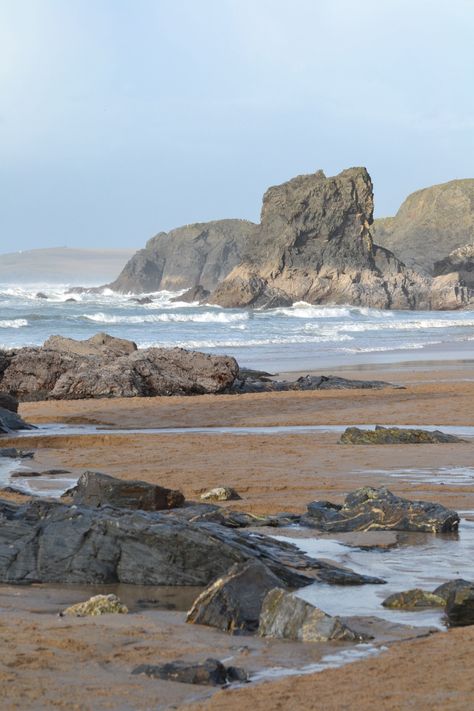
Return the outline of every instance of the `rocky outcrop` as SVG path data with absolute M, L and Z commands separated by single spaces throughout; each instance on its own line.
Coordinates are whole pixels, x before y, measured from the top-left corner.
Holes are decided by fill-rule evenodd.
M 448 622 L 451 627 L 465 626 L 474 624 L 474 583 L 469 586 L 459 586 L 451 591 L 446 604 L 446 615 Z
M 408 196 L 394 217 L 375 220 L 372 230 L 375 241 L 390 250 L 409 267 L 426 274 L 433 274 L 433 263 L 443 259 L 451 252 L 468 243 L 474 242 L 474 179 L 455 180 L 423 189 Z
M 447 434 L 438 430 L 430 431 L 420 429 L 376 426 L 374 430 L 363 429 L 356 427 L 348 427 L 341 436 L 340 441 L 341 444 L 354 444 L 358 445 L 365 444 L 383 445 L 388 444 L 406 444 L 461 443 L 466 441 L 454 435 Z
M 266 373 L 244 369 L 239 369 L 239 373 L 232 386 L 232 392 L 241 394 L 246 393 L 293 391 L 304 391 L 354 389 L 369 389 L 400 388 L 404 387 L 384 381 L 368 381 L 352 380 L 337 376 L 320 376 L 308 375 L 302 376 L 294 381 L 282 381 L 273 379 Z
M 112 506 L 117 508 L 134 509 L 153 511 L 175 508 L 184 505 L 184 495 L 179 491 L 173 490 L 143 481 L 119 479 L 99 472 L 86 471 L 79 479 L 76 485 L 62 496 L 70 498 L 73 504 L 94 507 Z
M 233 358 L 225 356 L 214 356 L 178 348 L 153 348 L 138 350 L 132 342 L 112 338 L 103 333 L 86 341 L 77 341 L 55 337 L 50 338 L 43 347 L 29 347 L 3 352 L 0 356 L 4 366 L 0 370 L 0 387 L 6 389 L 21 401 L 52 399 L 68 399 L 170 395 L 188 395 L 223 392 L 231 386 L 238 372 L 238 365 Z
M 258 628 L 260 614 L 263 601 L 268 592 L 276 587 L 280 587 L 279 580 L 265 565 L 258 561 L 250 561 L 233 566 L 226 575 L 216 580 L 205 590 L 197 598 L 187 616 L 187 622 L 212 626 L 227 632 L 254 631 Z
M 392 594 L 385 599 L 382 603 L 383 606 L 392 609 L 422 609 L 434 607 L 445 607 L 445 601 L 442 597 L 433 593 L 415 587 L 414 589 Z
M 327 532 L 339 532 L 381 530 L 393 530 L 441 533 L 457 531 L 460 518 L 456 512 L 436 503 L 410 500 L 397 496 L 384 487 L 379 488 L 363 487 L 347 495 L 344 504 L 340 505 L 325 501 L 315 501 L 309 504 L 307 514 L 301 518 L 301 524 Z
M 259 636 L 295 640 L 305 642 L 324 642 L 332 640 L 359 642 L 368 638 L 352 630 L 337 617 L 333 617 L 311 604 L 279 588 L 270 591 L 264 599 L 259 624 Z
M 434 263 L 433 271 L 435 276 L 454 274 L 461 284 L 471 289 L 474 289 L 474 244 L 467 244 L 453 251 L 446 257 Z M 474 210 L 474 202 L 473 204 L 473 212 Z
M 4 434 L 15 431 L 26 429 L 35 429 L 34 426 L 27 423 L 14 411 L 0 407 L 0 434 Z
M 160 665 L 155 665 L 143 664 L 136 667 L 132 670 L 132 675 L 145 675 L 153 678 L 182 683 L 203 685 L 208 686 L 222 686 L 232 682 L 243 682 L 248 681 L 248 675 L 243 669 L 231 666 L 226 667 L 219 661 L 212 658 L 208 658 L 203 662 L 191 663 L 180 660 Z
M 210 291 L 202 287 L 202 285 L 198 285 L 190 288 L 185 293 L 171 299 L 171 301 L 177 303 L 181 302 L 188 303 L 203 303 L 207 300 L 210 295 Z
M 99 616 L 105 614 L 128 614 L 128 609 L 119 599 L 115 594 L 101 594 L 92 597 L 87 601 L 70 606 L 60 613 L 61 616 L 83 617 L 90 616 Z
M 139 585 L 185 585 L 206 586 L 214 579 L 225 574 L 235 563 L 257 560 L 265 564 L 284 586 L 299 587 L 317 581 L 347 584 L 380 583 L 384 581 L 355 573 L 305 555 L 294 546 L 253 532 L 233 530 L 215 523 L 187 521 L 185 508 L 164 512 L 131 511 L 122 509 L 73 506 L 49 500 L 37 499 L 22 505 L 0 499 L 0 582 L 17 583 L 47 582 L 104 584 L 121 582 Z
M 108 285 L 112 290 L 124 293 L 135 293 L 152 292 L 166 289 L 175 291 L 200 285 L 207 290 L 213 290 L 219 282 L 241 261 L 247 242 L 255 237 L 257 226 L 249 221 L 231 219 L 189 225 L 175 229 L 167 233 L 161 232 L 147 242 L 146 247 L 138 252 L 131 258 L 115 281 Z
M 351 304 L 371 307 L 404 309 L 459 308 L 468 303 L 472 296 L 468 290 L 458 290 L 452 280 L 431 280 L 406 267 L 392 252 L 375 244 L 371 230 L 374 204 L 371 178 L 364 168 L 352 168 L 328 179 L 321 170 L 316 174 L 300 176 L 268 190 L 264 196 L 258 237 L 250 242 L 244 258 L 214 291 L 209 302 L 228 307 L 270 307 L 297 301 L 313 303 Z

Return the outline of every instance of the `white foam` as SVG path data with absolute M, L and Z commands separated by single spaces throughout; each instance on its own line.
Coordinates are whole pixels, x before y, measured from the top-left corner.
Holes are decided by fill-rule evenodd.
M 249 315 L 247 312 L 243 313 L 208 312 L 187 314 L 179 313 L 171 313 L 149 314 L 141 316 L 121 316 L 100 312 L 95 314 L 83 314 L 81 318 L 98 323 L 111 324 L 133 324 L 169 322 L 176 323 L 183 323 L 187 322 L 208 324 L 206 323 L 218 323 L 227 324 L 249 320 Z
M 20 318 L 18 319 L 12 319 L 0 320 L 0 328 L 15 328 L 15 329 L 24 327 L 28 325 L 28 320 Z

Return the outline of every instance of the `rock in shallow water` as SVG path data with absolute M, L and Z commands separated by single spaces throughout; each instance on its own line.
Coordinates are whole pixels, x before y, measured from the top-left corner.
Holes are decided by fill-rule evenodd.
M 65 492 L 64 497 L 71 497 L 74 504 L 95 507 L 109 506 L 119 508 L 153 511 L 173 508 L 181 506 L 185 500 L 183 494 L 179 491 L 166 488 L 143 481 L 129 480 L 123 480 L 98 472 L 86 471 L 79 479 L 75 487 Z
M 347 495 L 344 504 L 340 505 L 325 501 L 315 501 L 309 504 L 307 514 L 301 518 L 301 524 L 324 531 L 339 532 L 379 530 L 395 530 L 440 533 L 457 531 L 460 518 L 456 512 L 436 503 L 410 500 L 397 496 L 384 487 L 377 488 L 363 487 Z
M 195 601 L 187 616 L 187 622 L 212 626 L 227 632 L 254 631 L 258 628 L 260 614 L 263 601 L 268 592 L 281 584 L 278 578 L 263 564 L 258 561 L 249 561 L 233 566 L 228 573 L 212 583 L 207 589 L 203 591 Z
M 202 663 L 191 663 L 180 660 L 162 665 L 153 665 L 143 664 L 136 667 L 132 670 L 132 675 L 139 675 L 143 674 L 150 677 L 183 683 L 204 685 L 211 686 L 220 686 L 235 681 L 248 681 L 248 675 L 243 669 L 236 667 L 226 667 L 219 661 L 213 658 L 209 658 Z
M 35 429 L 34 426 L 27 423 L 15 412 L 7 408 L 0 407 L 0 434 L 6 434 L 10 432 L 26 429 Z
M 456 589 L 452 590 L 448 598 L 446 606 L 446 615 L 448 622 L 451 627 L 474 625 L 474 584 L 467 586 L 460 586 Z
M 98 616 L 104 614 L 128 614 L 128 609 L 119 599 L 115 594 L 108 594 L 106 595 L 97 595 L 84 602 L 75 604 L 65 609 L 60 616 L 73 616 L 77 617 L 94 616 Z
M 444 607 L 445 601 L 443 598 L 435 594 L 418 588 L 415 588 L 410 590 L 392 594 L 381 603 L 385 607 L 393 609 L 415 609 L 435 607 Z
M 429 431 L 421 429 L 376 426 L 374 430 L 366 430 L 355 427 L 350 427 L 345 430 L 340 439 L 340 443 L 345 444 L 414 444 L 447 443 L 458 443 L 466 441 L 456 436 L 447 434 L 437 430 L 433 431 Z
M 264 599 L 260 616 L 259 631 L 259 636 L 296 640 L 306 642 L 323 642 L 331 640 L 352 641 L 361 641 L 369 639 L 364 635 L 354 632 L 337 617 L 332 617 L 312 604 L 297 597 L 293 594 L 279 588 L 270 591 Z
M 435 589 L 433 593 L 443 599 L 446 604 L 452 592 L 454 592 L 464 588 L 468 588 L 474 585 L 474 583 L 463 579 L 455 579 L 442 584 Z

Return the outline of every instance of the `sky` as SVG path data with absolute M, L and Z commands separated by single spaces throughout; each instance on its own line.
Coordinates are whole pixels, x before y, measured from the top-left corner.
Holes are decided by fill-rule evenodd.
M 375 184 L 376 217 L 394 214 L 405 197 L 419 188 L 457 178 L 474 177 L 474 0 L 220 0 L 0 0 L 0 252 L 52 246 L 139 248 L 155 233 L 193 222 L 234 216 L 259 221 L 262 194 L 269 186 L 322 168 L 328 176 L 354 165 L 366 165 Z

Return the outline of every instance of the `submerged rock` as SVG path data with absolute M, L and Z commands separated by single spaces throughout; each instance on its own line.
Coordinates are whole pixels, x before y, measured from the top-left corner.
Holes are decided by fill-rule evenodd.
M 228 390 L 234 381 L 238 371 L 238 365 L 233 358 L 225 356 L 215 356 L 179 348 L 152 348 L 137 350 L 133 342 L 113 338 L 104 334 L 98 334 L 92 338 L 82 342 L 55 336 L 49 339 L 43 347 L 29 347 L 3 352 L 3 365 L 0 369 L 0 385 L 22 401 L 49 399 L 71 399 L 168 395 L 190 395 L 222 392 Z
M 192 303 L 196 302 L 200 303 L 204 303 L 210 295 L 210 291 L 199 285 L 194 286 L 189 289 L 184 293 L 171 299 L 172 302 L 179 302 Z
M 452 627 L 466 626 L 474 624 L 474 584 L 467 586 L 459 586 L 451 591 L 447 600 L 446 609 L 446 615 L 449 625 Z
M 209 657 L 205 662 L 199 663 L 192 663 L 179 660 L 161 665 L 155 665 L 143 664 L 136 667 L 132 670 L 132 675 L 145 675 L 154 678 L 183 683 L 204 685 L 211 686 L 219 686 L 236 681 L 248 681 L 248 675 L 243 669 L 236 667 L 226 667 L 219 661 Z
M 227 632 L 254 631 L 258 628 L 260 614 L 264 598 L 270 590 L 281 585 L 279 580 L 264 564 L 257 561 L 248 561 L 244 563 L 234 565 L 227 574 L 219 578 L 198 596 L 187 616 L 187 622 L 212 626 Z
M 228 528 L 215 523 L 187 521 L 185 508 L 162 512 L 133 511 L 108 507 L 96 508 L 65 504 L 50 500 L 37 499 L 25 504 L 16 504 L 0 499 L 0 582 L 16 583 L 49 582 L 74 583 L 130 583 L 140 585 L 187 585 L 204 586 L 225 573 L 235 564 L 257 559 L 267 566 L 283 585 L 298 587 L 317 581 L 339 584 L 383 583 L 381 579 L 362 575 L 304 555 L 292 544 L 275 540 L 261 534 Z
M 352 630 L 337 617 L 333 617 L 311 604 L 280 588 L 276 588 L 270 591 L 264 599 L 260 616 L 259 631 L 259 636 L 296 640 L 306 642 L 323 642 L 331 640 L 352 641 L 360 641 L 368 639 L 365 635 L 358 634 Z
M 442 597 L 433 593 L 417 588 L 410 590 L 392 594 L 385 599 L 381 604 L 385 607 L 395 609 L 411 609 L 435 607 L 445 607 L 445 601 Z
M 73 616 L 77 617 L 94 616 L 98 616 L 104 614 L 128 614 L 128 609 L 119 599 L 115 594 L 108 594 L 106 595 L 97 595 L 84 602 L 75 604 L 65 609 L 60 616 Z
M 344 504 L 340 505 L 325 501 L 314 501 L 309 504 L 307 514 L 301 518 L 301 524 L 325 531 L 337 532 L 379 530 L 416 531 L 438 533 L 457 531 L 460 519 L 457 512 L 446 508 L 440 504 L 420 501 L 410 501 L 394 494 L 384 487 L 377 488 L 363 487 L 347 495 Z
M 79 479 L 76 486 L 66 492 L 63 496 L 71 497 L 74 504 L 96 507 L 110 506 L 120 508 L 151 511 L 174 508 L 183 505 L 185 499 L 181 492 L 156 485 L 144 481 L 130 480 L 123 480 L 98 472 L 86 471 Z
M 240 500 L 241 498 L 240 496 L 234 488 L 226 486 L 220 486 L 212 489 L 204 493 L 199 498 L 204 501 L 217 501 Z
M 414 428 L 404 428 L 376 426 L 374 430 L 366 430 L 356 427 L 348 427 L 341 436 L 340 443 L 345 444 L 416 444 L 439 443 L 458 443 L 466 441 L 456 436 L 444 433 L 438 430 L 430 431 Z

